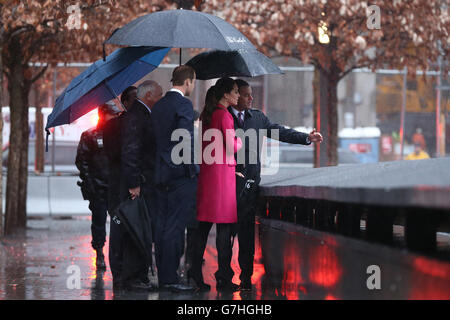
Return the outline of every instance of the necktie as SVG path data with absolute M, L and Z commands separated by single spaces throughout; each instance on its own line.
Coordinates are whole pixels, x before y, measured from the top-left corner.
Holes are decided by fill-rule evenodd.
M 243 128 L 244 125 L 243 112 L 239 112 L 238 115 L 238 122 L 240 127 Z

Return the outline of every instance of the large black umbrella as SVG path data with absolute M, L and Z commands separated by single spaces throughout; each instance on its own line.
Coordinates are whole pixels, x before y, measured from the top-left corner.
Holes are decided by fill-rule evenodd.
M 240 49 L 242 50 L 231 51 L 213 50 L 215 51 L 204 52 L 197 55 L 187 62 L 186 64 L 194 68 L 196 72 L 197 79 L 206 80 L 215 78 L 236 76 L 237 77 L 253 77 L 268 74 L 284 74 L 267 56 L 255 50 L 250 50 Z
M 138 18 L 115 31 L 104 44 L 111 44 L 133 46 L 156 46 L 176 48 L 207 48 L 223 50 L 237 50 L 241 49 L 252 50 L 256 49 L 250 41 L 238 30 L 230 24 L 217 16 L 201 12 L 188 10 L 169 10 L 151 13 Z

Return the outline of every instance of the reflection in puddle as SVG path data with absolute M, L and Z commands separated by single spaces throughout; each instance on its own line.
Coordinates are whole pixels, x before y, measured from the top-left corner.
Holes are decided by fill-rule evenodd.
M 330 300 L 343 299 L 450 299 L 450 263 L 420 256 L 406 252 L 349 239 L 342 240 L 330 234 L 317 232 L 313 233 L 304 229 L 288 230 L 270 227 L 263 223 L 257 224 L 254 269 L 252 280 L 254 290 L 249 292 L 217 293 L 214 274 L 217 269 L 217 252 L 215 246 L 215 229 L 211 230 L 205 255 L 205 263 L 203 269 L 204 278 L 212 287 L 210 292 L 185 295 L 160 292 L 144 293 L 129 293 L 121 296 L 113 294 L 111 273 L 108 266 L 106 272 L 97 272 L 95 267 L 96 253 L 91 247 L 90 220 L 75 219 L 54 221 L 32 221 L 31 224 L 47 224 L 45 228 L 35 228 L 27 230 L 26 234 L 3 239 L 0 248 L 0 299 L 50 299 L 67 300 L 90 299 L 99 300 L 122 299 L 174 299 L 201 300 L 214 299 L 241 300 L 284 299 L 289 300 L 320 299 Z M 370 291 L 367 287 L 367 265 L 380 265 L 382 289 Z M 70 290 L 67 286 L 67 267 L 75 264 L 81 269 L 81 289 Z M 232 267 L 235 272 L 234 282 L 239 284 L 238 241 L 234 242 Z M 184 262 L 182 261 L 180 270 L 184 281 L 185 275 Z M 108 262 L 108 241 L 103 249 Z M 151 280 L 156 284 L 156 276 Z
M 357 240 L 334 236 L 328 233 L 309 230 L 292 224 L 276 222 L 271 228 L 271 222 L 262 220 L 259 231 L 260 232 L 262 259 L 266 273 L 262 281 L 262 299 L 323 299 L 327 300 L 350 299 L 450 299 L 450 263 L 425 257 L 406 251 Z M 381 290 L 370 290 L 367 286 L 368 277 L 367 268 L 372 265 L 376 265 L 380 267 L 381 285 Z
M 339 264 L 338 259 L 336 253 L 333 248 L 326 245 L 319 245 L 311 250 L 311 254 L 309 258 L 309 280 L 313 283 L 320 286 L 328 288 L 335 286 L 340 280 L 342 273 L 342 269 Z

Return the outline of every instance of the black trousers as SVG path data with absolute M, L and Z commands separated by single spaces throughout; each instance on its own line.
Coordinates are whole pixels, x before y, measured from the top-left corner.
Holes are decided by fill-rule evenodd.
M 154 195 L 155 207 L 153 219 L 154 227 L 155 256 L 158 273 L 158 280 L 160 285 L 179 283 L 178 270 L 181 258 L 184 252 L 184 247 L 185 229 L 187 225 L 197 190 L 197 178 L 186 178 L 175 181 L 171 186 L 156 186 Z
M 216 280 L 220 279 L 226 282 L 231 282 L 235 272 L 231 269 L 232 249 L 231 234 L 234 224 L 216 224 L 216 245 L 218 256 L 218 269 L 215 274 Z M 213 224 L 214 223 L 200 221 L 194 239 L 195 243 L 192 268 L 194 274 L 199 275 L 201 274 L 202 264 L 204 252 L 206 247 L 209 233 Z
M 196 231 L 198 227 L 198 221 L 196 218 L 197 211 L 196 208 L 196 195 L 195 193 L 195 197 L 191 207 L 190 214 L 189 213 L 190 216 L 187 223 L 186 232 L 186 240 L 185 259 L 185 263 L 189 265 L 190 266 L 192 266 L 193 256 L 196 243 L 195 241 Z
M 98 199 L 93 199 L 89 201 L 89 208 L 92 213 L 91 228 L 92 239 L 91 244 L 94 250 L 101 250 L 104 246 L 106 239 L 106 223 L 107 217 L 108 203 L 106 199 L 96 198 Z
M 238 215 L 237 232 L 239 247 L 238 259 L 241 271 L 240 278 L 241 281 L 250 281 L 253 273 L 253 267 L 255 247 L 255 222 L 256 206 L 258 195 L 258 186 L 254 186 L 250 192 L 243 197 L 238 198 L 238 208 L 237 213 Z

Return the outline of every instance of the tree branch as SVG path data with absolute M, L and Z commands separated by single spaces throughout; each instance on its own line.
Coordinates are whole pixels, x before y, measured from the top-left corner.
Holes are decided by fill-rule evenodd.
M 27 24 L 29 25 L 19 26 L 13 29 L 5 34 L 5 39 L 7 39 L 15 37 L 19 35 L 24 32 L 36 29 L 34 27 L 34 26 Z
M 338 77 L 338 81 L 345 77 L 346 75 L 356 69 L 367 67 L 368 67 L 371 65 L 367 63 L 367 64 L 356 65 L 351 67 L 345 71 L 341 73 Z
M 29 79 L 29 83 L 31 84 L 38 80 L 46 71 L 47 70 L 49 65 L 48 64 L 40 70 L 30 81 Z
M 44 42 L 45 41 L 52 38 L 55 34 L 51 33 L 43 33 L 38 39 L 32 43 L 27 51 L 28 57 L 24 59 L 25 64 L 28 64 L 29 62 L 33 57 L 35 53 L 41 46 Z

